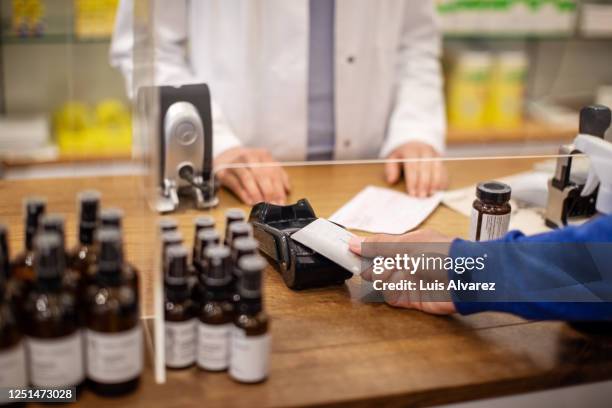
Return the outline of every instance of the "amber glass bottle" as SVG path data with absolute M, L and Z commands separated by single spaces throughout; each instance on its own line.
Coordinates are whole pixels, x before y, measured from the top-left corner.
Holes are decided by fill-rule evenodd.
M 188 251 L 184 246 L 174 245 L 167 248 L 167 272 L 165 278 L 165 352 L 166 366 L 175 369 L 184 368 L 194 365 L 196 358 L 196 348 L 197 342 L 196 333 L 197 325 L 196 310 L 190 297 L 188 283 L 188 265 L 187 261 Z
M 95 234 L 98 226 L 98 221 L 100 202 L 100 194 L 95 191 L 86 191 L 79 194 L 78 201 L 79 210 L 78 243 L 76 247 L 71 254 L 70 266 L 80 274 L 86 286 L 92 281 L 91 271 L 92 266 L 96 264 Z
M 105 228 L 98 232 L 99 253 L 96 266 L 94 267 L 95 279 L 88 289 L 86 340 L 87 360 L 87 374 L 91 390 L 102 395 L 121 395 L 132 391 L 138 386 L 143 366 L 143 348 L 137 291 L 129 284 L 125 282 L 123 271 L 125 267 L 120 233 L 117 229 Z
M 270 350 L 269 319 L 263 308 L 262 301 L 262 274 L 267 264 L 264 258 L 258 255 L 248 255 L 240 258 L 239 265 L 241 273 L 238 285 L 238 291 L 240 298 L 235 315 L 230 354 L 231 358 L 229 373 L 232 379 L 245 383 L 255 383 L 263 381 L 268 377 Z
M 198 256 L 192 263 L 193 268 L 197 278 L 196 282 L 191 288 L 191 297 L 198 310 L 204 296 L 204 278 L 203 274 L 207 264 L 205 253 L 207 248 L 218 245 L 220 242 L 220 235 L 213 229 L 205 229 L 198 234 L 197 242 L 198 248 L 197 252 Z
M 24 205 L 25 219 L 25 232 L 24 251 L 17 255 L 13 261 L 12 270 L 13 283 L 12 292 L 12 296 L 16 305 L 20 308 L 27 294 L 28 290 L 32 288 L 35 278 L 35 274 L 33 265 L 34 261 L 34 239 L 39 227 L 40 218 L 45 211 L 46 203 L 42 198 L 31 197 L 26 200 Z
M 194 241 L 192 253 L 192 261 L 197 259 L 200 257 L 198 241 L 198 235 L 201 231 L 206 230 L 214 230 L 215 226 L 215 219 L 211 216 L 199 216 L 194 221 Z
M 26 357 L 25 346 L 22 335 L 16 317 L 12 302 L 7 298 L 7 278 L 9 274 L 8 265 L 8 251 L 0 244 L 0 388 L 23 388 L 28 386 L 28 381 L 26 367 Z M 0 396 L 0 406 L 3 406 L 10 401 Z M 6 234 L 6 230 L 0 225 L 0 234 Z
M 79 325 L 77 313 L 77 302 L 74 293 L 64 287 L 62 281 L 65 266 L 65 254 L 62 249 L 60 235 L 53 233 L 39 233 L 35 240 L 35 270 L 37 275 L 34 287 L 27 295 L 23 308 L 24 331 L 27 337 L 30 382 L 33 387 L 75 387 L 79 389 L 85 378 L 82 332 Z
M 241 222 L 245 221 L 246 216 L 243 210 L 236 208 L 229 208 L 225 213 L 225 230 L 224 241 L 225 245 L 229 245 L 230 231 L 230 227 L 233 223 L 237 222 Z
M 121 233 L 123 233 L 123 211 L 118 208 L 107 208 L 100 211 L 100 228 L 115 228 Z M 125 275 L 125 280 L 134 287 L 137 292 L 139 287 L 139 276 L 137 268 L 133 264 L 126 262 L 126 267 L 124 271 Z
M 229 248 L 222 246 L 214 246 L 206 249 L 207 266 L 202 275 L 202 281 L 204 289 L 203 298 L 199 310 L 197 363 L 201 369 L 211 371 L 222 371 L 228 369 L 229 359 L 229 346 L 233 317 L 233 307 L 231 293 L 231 261 Z

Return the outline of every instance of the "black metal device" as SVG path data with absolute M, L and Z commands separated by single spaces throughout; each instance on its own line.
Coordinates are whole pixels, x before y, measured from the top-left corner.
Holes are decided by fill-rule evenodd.
M 254 235 L 260 244 L 260 251 L 269 258 L 274 266 L 281 274 L 285 283 L 289 288 L 297 290 L 341 284 L 353 275 L 335 263 L 292 239 L 291 235 L 317 219 L 314 211 L 307 199 L 301 199 L 292 205 L 280 206 L 262 202 L 255 205 L 250 214 L 249 221 L 253 224 Z

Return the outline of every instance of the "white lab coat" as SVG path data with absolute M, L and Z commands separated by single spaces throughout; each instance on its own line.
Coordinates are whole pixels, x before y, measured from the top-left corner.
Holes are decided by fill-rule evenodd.
M 208 82 L 214 98 L 214 156 L 229 148 L 241 145 L 267 148 L 277 160 L 303 160 L 307 154 L 308 0 L 155 0 L 155 32 L 156 80 L 158 84 Z M 435 19 L 433 0 L 336 0 L 335 45 L 335 95 L 336 133 L 334 157 L 338 159 L 385 157 L 397 147 L 409 141 L 427 142 L 440 152 L 444 149 L 445 120 L 440 63 L 440 38 Z M 133 0 L 121 0 L 111 50 L 111 63 L 121 68 L 130 89 L 132 71 L 132 15 Z

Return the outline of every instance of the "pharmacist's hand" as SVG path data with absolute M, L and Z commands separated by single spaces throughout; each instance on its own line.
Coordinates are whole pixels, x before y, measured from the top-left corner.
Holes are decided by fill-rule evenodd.
M 214 159 L 214 169 L 221 169 L 216 173 L 220 182 L 238 196 L 245 204 L 252 205 L 264 201 L 281 205 L 285 204 L 290 187 L 289 178 L 285 171 L 266 149 L 236 147 L 225 151 Z M 233 168 L 222 168 L 229 165 L 252 164 L 265 163 L 271 165 Z
M 436 160 L 431 160 L 439 157 L 439 153 L 430 145 L 422 142 L 408 142 L 395 149 L 387 158 L 399 160 L 404 159 L 413 159 L 414 161 L 402 163 L 387 163 L 385 166 L 385 175 L 386 181 L 390 184 L 394 184 L 399 181 L 403 171 L 406 190 L 410 195 L 420 197 L 428 197 L 437 191 L 445 189 L 448 183 L 448 177 L 446 169 L 442 161 Z
M 439 243 L 440 256 L 446 256 L 453 238 L 447 236 L 437 231 L 428 229 L 422 229 L 401 235 L 392 235 L 380 234 L 369 237 L 362 237 L 356 236 L 350 240 L 349 247 L 352 252 L 370 257 L 381 256 L 393 256 L 401 252 L 415 254 L 426 251 L 427 246 L 421 246 L 421 244 Z M 413 309 L 436 315 L 448 315 L 456 312 L 456 308 L 452 301 L 438 298 L 434 301 L 428 299 L 426 294 L 417 291 L 383 290 L 382 293 L 386 303 L 392 306 Z M 403 270 L 386 270 L 381 274 L 374 275 L 372 268 L 362 272 L 361 277 L 368 281 L 381 280 L 387 283 L 394 283 L 412 281 L 418 286 L 418 280 L 433 281 L 442 281 L 446 276 L 444 271 L 433 271 L 423 270 L 416 274 L 411 274 Z M 362 244 L 386 244 L 380 246 L 380 253 L 373 253 L 369 250 L 364 253 Z M 371 245 L 370 249 L 378 250 L 376 246 Z

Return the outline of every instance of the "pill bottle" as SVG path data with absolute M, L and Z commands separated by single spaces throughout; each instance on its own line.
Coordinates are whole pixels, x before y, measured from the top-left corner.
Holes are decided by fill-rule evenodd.
M 478 184 L 476 190 L 476 198 L 473 203 L 469 239 L 475 241 L 483 241 L 496 239 L 502 237 L 508 230 L 511 212 L 511 206 L 509 201 L 511 197 L 511 188 L 506 184 L 495 181 L 486 181 Z

